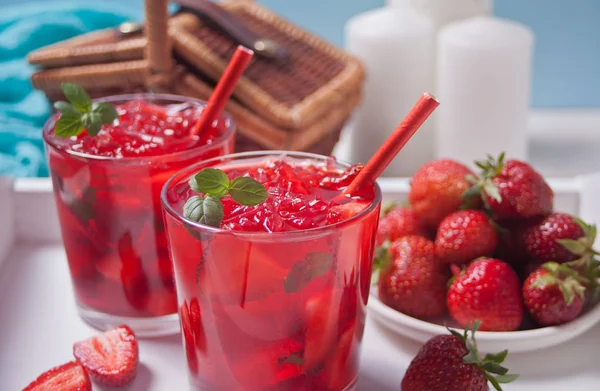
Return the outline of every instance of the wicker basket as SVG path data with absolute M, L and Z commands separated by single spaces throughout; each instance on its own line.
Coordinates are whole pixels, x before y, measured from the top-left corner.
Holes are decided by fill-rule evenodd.
M 330 154 L 338 140 L 343 126 L 360 101 L 364 75 L 360 62 L 342 51 L 284 20 L 266 9 L 250 1 L 229 1 L 219 4 L 262 37 L 272 39 L 285 46 L 289 54 L 288 64 L 283 67 L 265 58 L 255 56 L 225 107 L 238 124 L 237 151 L 282 149 Z M 145 35 L 124 36 L 113 29 L 83 35 L 30 53 L 28 62 L 43 67 L 31 77 L 34 87 L 44 91 L 50 100 L 61 99 L 60 84 L 64 81 L 76 82 L 88 90 L 93 97 L 128 92 L 146 91 L 169 92 L 204 99 L 208 98 L 238 44 L 217 28 L 194 15 L 186 13 L 168 16 L 167 0 L 146 0 L 146 22 Z

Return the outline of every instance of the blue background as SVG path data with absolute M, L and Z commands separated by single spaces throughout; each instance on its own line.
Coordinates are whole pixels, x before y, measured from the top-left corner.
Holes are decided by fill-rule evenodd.
M 532 28 L 536 36 L 536 44 L 533 87 L 533 105 L 537 107 L 600 107 L 600 0 L 494 0 L 494 11 L 497 16 L 509 18 L 524 23 Z M 271 7 L 295 22 L 316 32 L 339 45 L 343 45 L 343 24 L 350 16 L 366 10 L 384 5 L 384 0 L 263 0 L 261 2 Z
M 600 0 L 494 0 L 496 15 L 523 22 L 532 28 L 536 36 L 536 46 L 533 88 L 533 106 L 538 107 L 600 107 L 600 16 Z M 261 0 L 261 2 L 296 23 L 339 45 L 343 45 L 343 27 L 346 20 L 351 16 L 369 9 L 384 6 L 384 0 Z M 140 16 L 143 9 L 141 0 L 121 0 L 128 2 L 127 7 L 131 8 L 139 4 Z M 0 5 L 15 3 L 24 4 L 25 0 L 0 0 Z M 77 2 L 101 1 L 106 2 L 101 0 L 78 0 Z

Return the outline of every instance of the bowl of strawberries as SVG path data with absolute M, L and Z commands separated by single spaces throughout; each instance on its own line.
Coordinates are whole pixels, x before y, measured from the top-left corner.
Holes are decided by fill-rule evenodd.
M 588 224 L 577 217 L 554 209 L 554 193 L 544 178 L 529 163 L 509 159 L 502 154 L 496 158 L 490 156 L 475 163 L 480 172 L 476 173 L 461 163 L 448 159 L 433 160 L 421 167 L 411 179 L 407 203 L 387 206 L 380 220 L 369 310 L 375 320 L 394 332 L 423 343 L 448 329 L 461 329 L 476 321 L 480 322 L 479 343 L 482 350 L 492 351 L 507 348 L 514 352 L 530 351 L 559 344 L 585 332 L 600 321 L 600 266 L 594 246 L 597 226 Z

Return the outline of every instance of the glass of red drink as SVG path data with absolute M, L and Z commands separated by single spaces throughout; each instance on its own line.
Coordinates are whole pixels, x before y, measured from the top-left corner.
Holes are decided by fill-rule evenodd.
M 163 188 L 161 199 L 165 212 L 166 231 L 174 267 L 182 331 L 191 384 L 193 390 L 262 391 L 338 391 L 354 389 L 358 371 L 360 347 L 364 328 L 365 308 L 369 295 L 374 245 L 381 203 L 381 190 L 375 185 L 339 205 L 332 199 L 354 179 L 359 168 L 338 163 L 333 158 L 305 153 L 272 151 L 234 154 L 201 162 L 177 173 Z M 241 206 L 228 195 L 223 198 L 224 216 L 220 229 L 200 224 L 185 218 L 182 212 L 186 200 L 195 194 L 187 183 L 196 173 L 208 167 L 221 169 L 231 178 L 247 175 L 261 182 L 267 190 L 268 198 L 258 206 Z
M 235 127 L 231 118 L 224 114 L 211 129 L 201 132 L 199 136 L 191 136 L 190 131 L 204 107 L 205 102 L 185 97 L 159 94 L 141 94 L 116 96 L 97 100 L 112 103 L 118 110 L 119 120 L 110 125 L 104 125 L 98 136 L 92 137 L 85 132 L 70 138 L 61 138 L 53 133 L 59 114 L 53 116 L 46 124 L 43 134 L 46 146 L 59 220 L 79 313 L 84 320 L 103 331 L 127 322 L 140 336 L 155 336 L 179 332 L 176 293 L 162 216 L 160 192 L 167 179 L 180 170 L 197 161 L 231 153 L 234 147 Z

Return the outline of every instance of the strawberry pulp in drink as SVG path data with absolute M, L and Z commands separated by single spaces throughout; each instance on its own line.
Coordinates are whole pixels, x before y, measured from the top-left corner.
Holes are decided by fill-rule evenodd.
M 381 198 L 378 188 L 373 186 L 339 204 L 333 200 L 357 174 L 360 167 L 342 167 L 334 159 L 290 152 L 285 155 L 258 153 L 232 155 L 201 163 L 179 173 L 168 182 L 163 191 L 167 234 L 173 258 L 184 344 L 193 390 L 341 391 L 353 386 L 358 372 L 359 355 L 370 283 L 374 244 Z M 219 230 L 184 219 L 182 212 L 185 201 L 196 194 L 188 184 L 189 178 L 205 167 L 220 168 L 230 179 L 246 175 L 258 180 L 267 189 L 268 199 L 257 206 L 242 206 L 227 195 L 223 198 L 224 217 Z
M 234 130 L 230 119 L 223 117 L 211 128 L 201 132 L 199 136 L 190 136 L 190 131 L 203 107 L 202 102 L 187 98 L 162 95 L 141 95 L 106 98 L 109 102 L 115 104 L 120 119 L 111 125 L 105 125 L 96 137 L 92 137 L 85 132 L 70 138 L 61 138 L 53 133 L 58 114 L 49 121 L 44 132 L 57 209 L 77 302 L 81 309 L 109 316 L 147 318 L 176 314 L 177 303 L 170 258 L 168 253 L 160 202 L 160 189 L 171 175 L 197 161 L 229 153 L 233 150 Z

